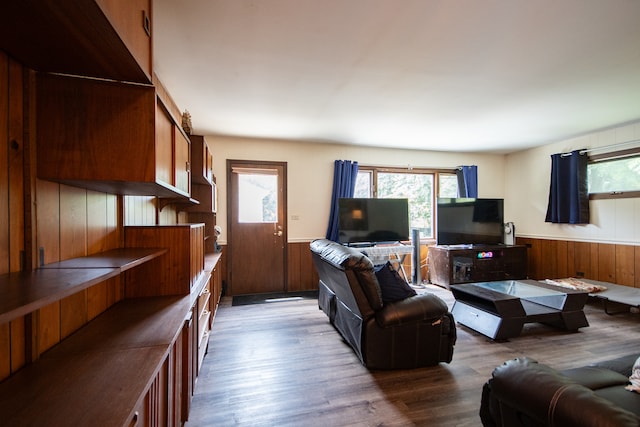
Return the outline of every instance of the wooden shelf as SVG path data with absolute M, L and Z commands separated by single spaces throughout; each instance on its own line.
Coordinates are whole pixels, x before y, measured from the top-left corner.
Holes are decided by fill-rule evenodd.
M 70 295 L 120 274 L 119 269 L 115 268 L 95 268 L 91 269 L 42 269 L 31 272 L 10 273 L 0 276 L 0 323 L 4 323 L 29 313 Z
M 66 268 L 117 268 L 122 272 L 155 258 L 167 252 L 167 248 L 121 248 L 83 257 L 71 259 L 59 262 L 47 264 L 40 267 L 44 269 L 57 268 L 55 269 Z
M 205 262 L 204 269 L 205 271 L 212 272 L 216 266 L 220 259 L 222 255 L 222 252 L 218 252 L 216 253 L 206 253 L 205 256 Z
M 0 385 L 0 412 L 6 425 L 90 425 L 98 421 L 101 426 L 116 426 L 129 425 L 139 403 L 149 388 L 150 382 L 160 371 L 172 344 L 183 327 L 185 312 L 189 311 L 190 297 L 159 297 L 126 300 L 117 304 L 54 348 L 33 364 L 25 368 Z M 107 398 L 109 404 L 95 404 Z
M 77 258 L 50 264 L 31 272 L 21 272 L 5 274 L 0 276 L 0 323 L 7 322 L 36 310 L 68 296 L 118 275 L 124 271 L 141 264 L 166 253 L 166 249 L 148 249 L 133 248 L 114 250 L 86 257 Z
M 76 332 L 62 343 L 44 354 L 42 358 L 51 358 L 60 359 L 88 351 L 97 352 L 102 352 L 143 347 L 162 346 L 166 347 L 174 342 L 183 325 L 186 315 L 193 303 L 189 296 L 167 296 L 165 297 L 150 297 L 126 299 L 118 303 Z

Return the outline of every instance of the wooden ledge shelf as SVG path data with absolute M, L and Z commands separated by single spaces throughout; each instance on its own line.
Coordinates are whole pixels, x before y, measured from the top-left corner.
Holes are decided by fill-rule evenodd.
M 75 293 L 116 276 L 126 270 L 158 257 L 167 252 L 167 249 L 147 248 L 129 248 L 113 250 L 94 255 L 72 259 L 46 265 L 39 269 L 29 272 L 18 272 L 0 275 L 0 324 L 13 320 Z
M 158 373 L 184 325 L 185 313 L 189 311 L 189 297 L 158 297 L 121 301 L 42 356 L 39 360 L 23 369 L 0 385 L 0 413 L 4 414 L 3 422 L 7 425 L 92 425 L 97 422 L 102 426 L 118 426 L 129 425 L 154 378 Z
M 69 268 L 73 269 L 88 268 L 117 268 L 122 272 L 151 260 L 162 255 L 169 251 L 165 248 L 121 248 L 83 257 L 76 258 L 44 265 L 39 268 L 44 269 L 54 269 Z

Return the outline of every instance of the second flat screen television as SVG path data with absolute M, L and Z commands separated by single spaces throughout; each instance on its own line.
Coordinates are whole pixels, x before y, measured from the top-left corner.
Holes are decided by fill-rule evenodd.
M 357 198 L 342 198 L 338 200 L 339 214 L 339 242 L 345 244 L 356 244 L 394 242 L 409 240 L 409 222 L 408 199 Z
M 504 240 L 504 226 L 503 199 L 457 198 L 439 198 L 437 208 L 437 234 L 436 241 L 437 245 L 467 245 L 502 244 Z

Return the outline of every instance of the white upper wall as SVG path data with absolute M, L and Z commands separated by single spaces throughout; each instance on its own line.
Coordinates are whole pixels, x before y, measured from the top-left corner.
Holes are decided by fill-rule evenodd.
M 600 200 L 590 201 L 590 225 L 551 224 L 545 222 L 548 201 L 551 163 L 550 155 L 579 149 L 601 147 L 633 140 L 640 139 L 640 122 L 593 133 L 531 149 L 506 155 L 505 174 L 506 178 L 505 195 L 505 220 L 515 222 L 517 236 L 542 238 L 629 244 L 640 244 L 640 198 Z
M 479 197 L 504 197 L 504 156 L 492 154 L 453 153 L 413 150 L 387 149 L 320 143 L 313 143 L 213 136 L 206 136 L 207 141 L 214 155 L 214 171 L 217 180 L 218 198 L 217 223 L 224 230 L 218 241 L 225 245 L 227 238 L 227 208 L 226 159 L 245 160 L 280 161 L 287 163 L 288 179 L 288 238 L 289 242 L 306 241 L 325 236 L 328 222 L 335 160 L 353 160 L 365 165 L 404 167 L 451 168 L 461 165 L 478 165 Z
M 505 221 L 515 222 L 517 236 L 528 237 L 631 244 L 640 244 L 640 198 L 590 201 L 591 225 L 550 224 L 544 221 L 547 207 L 550 175 L 551 155 L 576 149 L 600 147 L 640 138 L 640 122 L 630 124 L 506 155 L 373 148 L 357 146 L 214 136 L 208 136 L 207 140 L 214 154 L 214 169 L 218 185 L 218 204 L 217 223 L 224 229 L 219 243 L 226 244 L 227 215 L 226 159 L 277 161 L 287 162 L 288 168 L 288 241 L 306 241 L 325 236 L 330 203 L 334 160 L 353 160 L 365 165 L 404 167 L 451 168 L 461 165 L 478 165 L 479 197 L 505 198 Z

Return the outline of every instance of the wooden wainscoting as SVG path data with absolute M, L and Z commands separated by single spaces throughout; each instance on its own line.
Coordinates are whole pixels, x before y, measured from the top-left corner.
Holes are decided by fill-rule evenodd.
M 549 278 L 579 277 L 633 287 L 640 288 L 640 246 L 601 243 L 595 242 L 581 242 L 517 237 L 517 243 L 528 246 L 528 275 L 530 279 L 539 280 Z
M 317 272 L 313 263 L 309 246 L 310 242 L 288 242 L 288 252 L 287 261 L 288 265 L 287 284 L 287 291 L 292 292 L 306 290 L 314 290 L 318 289 L 318 284 L 319 278 Z

